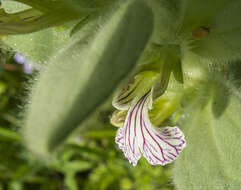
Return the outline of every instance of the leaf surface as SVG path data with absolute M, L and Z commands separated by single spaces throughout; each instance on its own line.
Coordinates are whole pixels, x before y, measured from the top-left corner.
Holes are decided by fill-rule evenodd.
M 241 156 L 241 150 L 240 146 L 241 142 L 241 116 L 240 112 L 241 108 L 241 102 L 240 95 L 236 89 L 231 90 L 229 85 L 228 89 L 216 84 L 215 87 L 220 89 L 213 93 L 214 97 L 210 99 L 207 97 L 201 97 L 209 99 L 208 101 L 204 101 L 206 105 L 203 107 L 199 105 L 192 108 L 190 112 L 186 114 L 182 124 L 186 138 L 187 146 L 180 157 L 175 164 L 174 173 L 174 181 L 178 190 L 228 190 L 236 190 L 241 188 L 241 180 L 240 176 L 241 172 L 240 160 Z M 211 91 L 212 81 L 208 81 L 209 91 Z M 202 104 L 199 98 L 196 103 L 198 104 Z M 212 113 L 218 111 L 218 109 L 223 109 L 216 114 Z
M 148 6 L 142 1 L 131 1 L 120 6 L 119 10 L 117 10 L 109 21 L 98 32 L 95 37 L 89 44 L 80 36 L 76 35 L 72 41 L 54 57 L 49 65 L 40 77 L 33 91 L 30 104 L 28 108 L 24 133 L 27 146 L 36 153 L 45 154 L 54 149 L 82 122 L 103 102 L 104 102 L 117 86 L 122 79 L 127 75 L 136 64 L 148 42 L 152 33 L 153 23 L 153 17 L 152 12 Z

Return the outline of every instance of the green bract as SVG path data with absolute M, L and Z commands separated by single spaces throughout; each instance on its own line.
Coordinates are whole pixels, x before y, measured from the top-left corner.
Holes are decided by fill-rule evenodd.
M 24 132 L 26 143 L 30 149 L 37 153 L 44 154 L 53 149 L 63 141 L 73 129 L 74 129 L 108 97 L 117 86 L 120 81 L 127 75 L 137 62 L 147 44 L 153 29 L 153 17 L 152 12 L 144 1 L 129 1 L 122 4 L 114 14 L 110 15 L 109 20 L 97 31 L 93 40 L 86 44 L 86 40 L 76 34 L 72 42 L 59 52 L 41 75 L 37 83 L 34 88 L 28 109 L 25 125 Z

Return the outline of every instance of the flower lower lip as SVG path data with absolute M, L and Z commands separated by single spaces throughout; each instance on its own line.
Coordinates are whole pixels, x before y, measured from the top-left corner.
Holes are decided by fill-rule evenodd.
M 151 106 L 152 92 L 150 91 L 142 97 L 135 105 L 131 106 L 129 110 L 123 127 L 118 130 L 116 138 L 116 142 L 121 150 L 124 152 L 125 157 L 129 160 L 131 164 L 136 165 L 142 154 L 147 160 L 150 164 L 155 165 L 164 165 L 169 163 L 176 159 L 185 146 L 186 144 L 182 131 L 177 127 L 166 127 L 162 129 L 159 129 L 152 125 L 148 115 L 148 110 Z

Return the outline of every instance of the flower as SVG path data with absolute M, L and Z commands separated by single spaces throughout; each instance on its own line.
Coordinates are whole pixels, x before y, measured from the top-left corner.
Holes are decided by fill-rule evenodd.
M 17 52 L 17 53 L 14 54 L 14 57 L 13 57 L 15 61 L 19 64 L 24 64 L 26 61 L 26 57 L 22 54 Z
M 119 147 L 123 152 L 125 156 L 133 166 L 137 166 L 136 165 L 142 154 L 151 165 L 165 165 L 175 160 L 179 155 L 182 151 L 186 145 L 183 132 L 177 127 L 172 127 L 158 128 L 154 126 L 151 122 L 149 117 L 148 112 L 152 107 L 152 89 L 145 93 L 142 97 L 137 100 L 133 99 L 132 100 L 124 101 L 126 99 L 134 92 L 137 87 L 134 84 L 126 93 L 122 93 L 121 95 L 114 98 L 113 104 L 117 109 L 128 110 L 128 112 L 123 126 L 118 129 L 115 141 Z M 122 105 L 119 103 L 122 102 Z
M 35 71 L 40 71 L 42 70 L 42 66 L 39 64 L 34 63 L 31 59 L 27 58 L 26 56 L 22 54 L 17 52 L 16 54 L 15 52 L 13 59 L 14 59 L 16 63 L 23 65 L 23 72 L 26 74 L 31 74 Z

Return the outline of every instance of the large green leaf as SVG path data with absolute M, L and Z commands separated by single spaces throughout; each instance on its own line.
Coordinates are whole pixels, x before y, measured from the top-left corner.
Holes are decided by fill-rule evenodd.
M 71 7 L 56 3 L 58 5 L 52 5 L 51 11 L 44 12 L 41 10 L 29 7 L 22 4 L 11 1 L 4 1 L 0 10 L 0 34 L 6 35 L 17 34 L 22 34 L 29 33 L 37 31 L 53 26 L 59 25 L 74 19 L 83 17 L 87 15 L 88 13 L 79 10 L 75 10 L 75 6 Z
M 46 69 L 41 75 L 33 91 L 28 108 L 24 131 L 25 140 L 28 147 L 35 152 L 41 154 L 45 154 L 53 150 L 88 116 L 110 95 L 120 82 L 131 70 L 135 65 L 147 44 L 152 33 L 153 27 L 153 15 L 151 10 L 144 1 L 129 1 L 122 3 L 110 18 L 96 34 L 95 38 L 90 43 L 86 45 L 86 40 L 77 33 L 72 41 L 54 57 Z
M 237 88 L 232 88 L 232 82 L 226 84 L 224 79 L 216 81 L 214 77 L 206 83 L 204 88 L 197 88 L 199 95 L 195 104 L 185 116 L 183 123 L 184 131 L 187 142 L 187 146 L 180 157 L 175 164 L 174 173 L 174 181 L 178 190 L 237 190 L 241 188 L 241 167 L 240 163 L 241 155 L 241 150 L 240 146 L 241 142 L 241 113 L 240 115 L 241 105 L 240 92 L 237 91 Z M 204 93 L 201 91 L 207 91 Z

